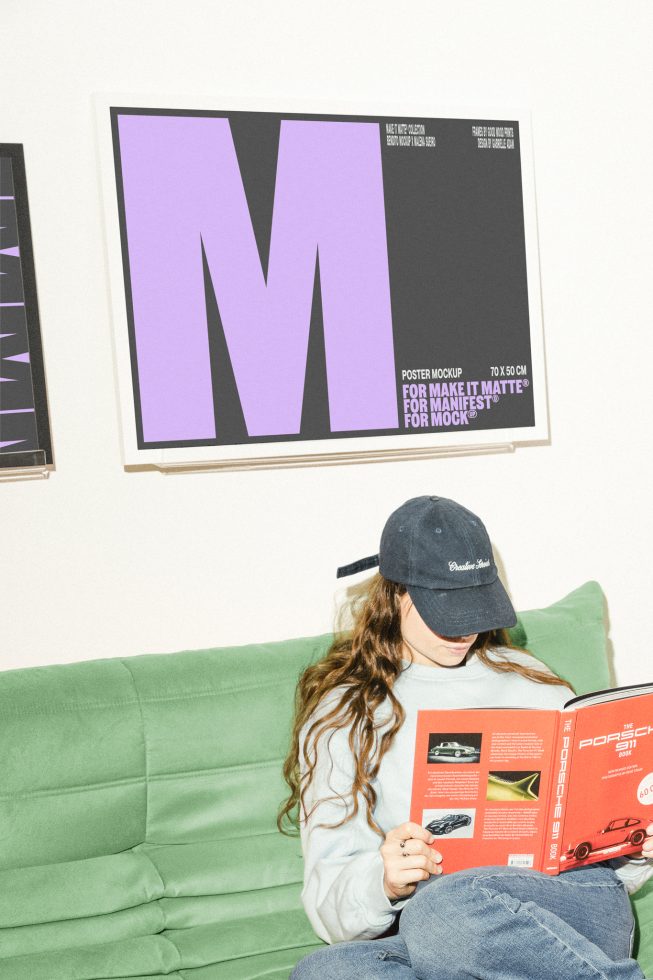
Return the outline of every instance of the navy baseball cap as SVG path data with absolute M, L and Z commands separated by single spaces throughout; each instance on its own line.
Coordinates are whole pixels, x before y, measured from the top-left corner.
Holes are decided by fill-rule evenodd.
M 405 586 L 419 614 L 430 629 L 443 636 L 461 636 L 514 626 L 517 620 L 514 608 L 499 578 L 488 534 L 480 518 L 453 500 L 435 496 L 420 496 L 409 500 L 391 514 L 382 532 L 379 554 L 339 568 L 336 576 L 341 577 L 378 566 L 381 574 L 387 579 Z

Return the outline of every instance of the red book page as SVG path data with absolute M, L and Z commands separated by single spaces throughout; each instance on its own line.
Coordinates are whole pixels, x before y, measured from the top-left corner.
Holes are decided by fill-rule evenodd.
M 653 696 L 624 699 L 581 708 L 575 712 L 576 721 L 570 779 L 567 794 L 560 861 L 560 870 L 639 852 L 648 824 L 653 821 Z
M 434 848 L 442 853 L 445 872 L 453 872 L 471 867 L 494 865 L 540 868 L 548 812 L 547 803 L 559 712 L 553 711 L 506 709 L 457 709 L 418 712 L 411 809 L 411 819 L 430 830 L 435 836 Z

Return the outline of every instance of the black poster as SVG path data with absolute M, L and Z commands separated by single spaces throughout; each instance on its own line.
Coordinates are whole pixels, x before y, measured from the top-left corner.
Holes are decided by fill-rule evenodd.
M 23 150 L 20 144 L 0 144 L 0 471 L 15 468 L 42 467 L 53 462 L 42 351 Z
M 120 253 L 114 250 L 112 274 L 120 277 L 124 306 L 115 326 L 129 463 L 159 449 L 171 461 L 362 452 L 538 438 L 546 425 L 534 203 L 528 122 L 517 118 L 324 114 L 112 106 L 110 110 L 112 179 L 116 194 Z

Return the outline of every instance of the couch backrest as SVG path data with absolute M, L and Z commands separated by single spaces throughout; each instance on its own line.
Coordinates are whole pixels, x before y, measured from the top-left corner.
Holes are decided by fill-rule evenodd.
M 285 793 L 280 767 L 287 751 L 296 682 L 303 669 L 327 651 L 330 635 L 278 642 L 33 668 L 0 673 L 0 869 L 61 862 L 121 852 L 141 843 L 176 844 L 274 833 L 277 808 Z M 574 685 L 578 692 L 608 686 L 602 592 L 597 583 L 588 583 L 547 609 L 521 613 L 512 636 Z
M 121 852 L 141 843 L 176 844 L 274 833 L 277 807 L 285 792 L 280 768 L 288 746 L 295 682 L 305 666 L 324 652 L 331 637 L 326 636 L 243 647 L 193 651 L 18 670 L 0 675 L 0 740 L 3 776 L 0 791 L 0 869 L 69 861 Z

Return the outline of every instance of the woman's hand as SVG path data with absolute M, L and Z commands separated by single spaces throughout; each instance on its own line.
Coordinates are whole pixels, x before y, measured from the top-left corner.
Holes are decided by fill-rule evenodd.
M 389 831 L 380 849 L 384 865 L 384 890 L 387 897 L 391 900 L 406 898 L 412 894 L 418 881 L 428 879 L 431 874 L 441 874 L 442 854 L 427 846 L 435 840 L 432 834 L 416 823 L 409 822 Z
M 642 848 L 642 852 L 643 856 L 649 858 L 653 858 L 653 822 L 647 828 L 648 837 L 643 843 Z

